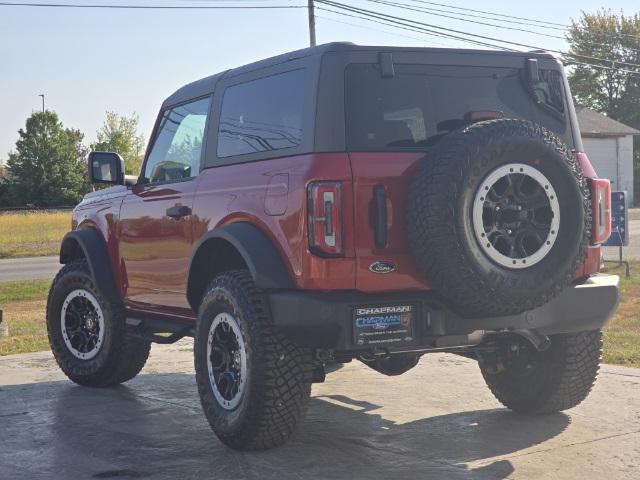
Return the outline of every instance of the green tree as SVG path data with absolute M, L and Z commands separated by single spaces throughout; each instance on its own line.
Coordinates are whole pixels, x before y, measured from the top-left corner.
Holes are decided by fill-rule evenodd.
M 568 32 L 569 52 L 574 60 L 587 62 L 609 68 L 595 68 L 575 62 L 569 76 L 572 92 L 580 103 L 618 120 L 636 127 L 640 126 L 640 15 L 627 16 L 615 14 L 608 10 L 603 10 L 593 14 L 583 13 L 581 20 L 573 22 Z M 608 60 L 604 61 L 594 60 L 586 57 L 595 57 Z
M 95 151 L 108 151 L 117 153 L 121 155 L 125 162 L 125 171 L 129 174 L 138 174 L 139 172 L 143 157 L 145 144 L 143 135 L 138 134 L 139 121 L 139 117 L 134 114 L 129 117 L 112 112 L 107 111 L 105 120 L 102 126 L 97 132 L 97 142 L 91 145 L 91 149 Z
M 6 166 L 2 163 L 0 163 L 0 207 L 7 206 L 8 204 L 8 195 L 7 176 Z
M 77 203 L 89 189 L 85 157 L 88 151 L 82 144 L 83 134 L 78 130 L 64 128 L 55 112 L 47 111 L 33 113 L 27 120 L 25 128 L 19 130 L 19 138 L 16 144 L 16 150 L 9 153 L 7 164 L 8 175 L 6 191 L 3 195 L 4 199 L 3 203 L 18 205 L 33 204 L 39 206 L 52 206 L 71 205 Z
M 574 60 L 569 77 L 572 92 L 579 103 L 640 130 L 640 65 L 640 14 L 629 16 L 615 14 L 609 10 L 603 10 L 592 14 L 582 12 L 582 18 L 573 22 L 568 32 L 569 52 Z M 640 139 L 636 137 L 634 141 L 634 182 L 635 198 L 640 199 Z M 580 64 L 580 61 L 596 64 L 606 68 L 595 68 Z M 593 60 L 586 57 L 593 57 L 608 60 L 604 61 Z

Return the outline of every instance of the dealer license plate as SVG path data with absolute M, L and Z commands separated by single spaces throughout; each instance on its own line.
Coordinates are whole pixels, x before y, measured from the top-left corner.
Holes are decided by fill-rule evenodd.
M 354 312 L 354 340 L 356 345 L 382 345 L 397 344 L 413 341 L 415 336 L 415 313 L 416 309 L 414 305 L 394 305 L 392 306 L 377 306 L 355 307 Z

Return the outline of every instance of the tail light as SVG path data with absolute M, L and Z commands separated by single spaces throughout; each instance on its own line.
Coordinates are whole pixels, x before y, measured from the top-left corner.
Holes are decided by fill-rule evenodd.
M 593 225 L 592 240 L 593 245 L 605 242 L 609 237 L 611 233 L 611 189 L 609 180 L 603 179 L 591 178 L 592 194 Z
M 308 187 L 308 217 L 309 245 L 311 250 L 315 253 L 326 256 L 339 256 L 343 254 L 342 222 L 342 182 L 311 182 Z

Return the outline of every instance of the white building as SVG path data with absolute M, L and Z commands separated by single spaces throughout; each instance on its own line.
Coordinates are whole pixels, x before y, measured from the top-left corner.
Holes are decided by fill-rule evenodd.
M 634 135 L 640 135 L 639 131 L 604 115 L 582 106 L 575 106 L 585 151 L 600 178 L 609 178 L 614 191 L 624 190 L 628 192 L 629 205 L 633 205 L 633 139 Z

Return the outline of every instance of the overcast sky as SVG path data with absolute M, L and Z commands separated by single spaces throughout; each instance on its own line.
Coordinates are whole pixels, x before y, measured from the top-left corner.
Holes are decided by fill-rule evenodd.
M 307 14 L 306 9 L 270 10 L 126 10 L 39 8 L 0 6 L 0 161 L 5 160 L 18 137 L 17 131 L 33 111 L 41 108 L 40 92 L 46 94 L 46 107 L 57 112 L 65 126 L 81 129 L 87 144 L 93 141 L 108 109 L 125 115 L 136 112 L 140 117 L 141 131 L 147 140 L 159 106 L 163 99 L 183 84 L 225 69 L 308 45 Z M 400 30 L 317 10 L 317 42 L 350 41 L 361 44 L 450 47 L 470 46 L 459 42 Z M 524 17 L 563 23 L 580 16 L 580 11 L 595 12 L 604 5 L 604 0 L 539 0 L 535 2 L 454 0 L 435 0 L 443 3 Z M 343 2 L 447 27 L 562 51 L 566 46 L 563 40 L 389 8 L 364 0 L 348 1 Z M 238 2 L 167 0 L 59 0 L 53 3 L 135 4 L 266 5 L 305 5 L 304 0 L 247 0 Z M 638 0 L 615 0 L 606 7 L 629 14 L 640 11 Z M 554 35 L 562 35 L 563 31 L 536 29 Z M 412 0 L 397 0 L 403 3 L 416 3 Z M 513 23 L 512 27 L 531 28 Z M 13 0 L 25 3 L 35 0 Z

